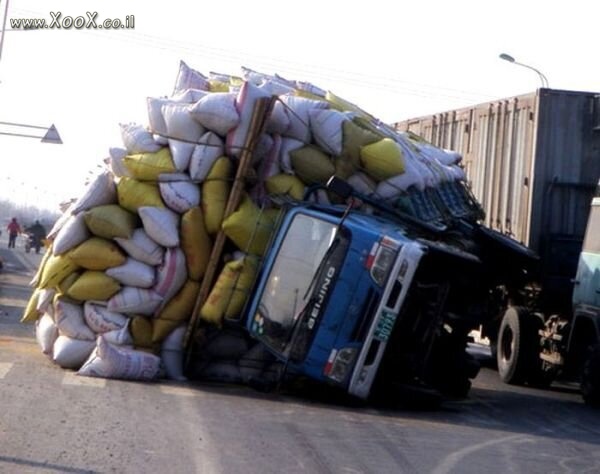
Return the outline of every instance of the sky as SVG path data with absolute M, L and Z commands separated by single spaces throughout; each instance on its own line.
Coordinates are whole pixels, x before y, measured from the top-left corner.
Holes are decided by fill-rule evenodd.
M 99 171 L 110 147 L 122 146 L 118 124 L 133 122 L 147 125 L 146 98 L 171 95 L 181 59 L 201 73 L 218 72 L 239 75 L 242 66 L 291 79 L 308 81 L 355 103 L 378 118 L 389 123 L 532 92 L 542 85 L 535 71 L 498 59 L 500 53 L 508 53 L 520 62 L 542 70 L 551 88 L 581 91 L 600 91 L 597 27 L 600 5 L 588 1 L 478 0 L 442 0 L 349 2 L 336 0 L 292 2 L 268 0 L 212 2 L 113 0 L 9 0 L 6 27 L 0 63 L 0 121 L 35 126 L 43 129 L 9 127 L 0 123 L 0 197 L 57 211 L 60 202 L 80 195 L 88 178 Z M 88 18 L 86 11 L 95 17 L 97 25 L 106 19 L 133 17 L 133 28 L 113 30 L 74 29 L 14 30 L 9 20 L 38 17 L 50 23 L 55 15 Z M 42 144 L 38 139 L 6 136 L 3 132 L 38 134 L 54 123 L 64 144 Z M 0 20 L 7 2 L 0 0 Z

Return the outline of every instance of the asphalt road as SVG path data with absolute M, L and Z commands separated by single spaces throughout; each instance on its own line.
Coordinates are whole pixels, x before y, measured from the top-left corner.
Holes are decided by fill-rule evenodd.
M 39 256 L 6 249 L 5 241 L 0 240 L 0 254 L 6 265 L 0 276 L 0 473 L 436 473 L 600 473 L 600 413 L 583 405 L 576 387 L 555 385 L 550 391 L 502 385 L 492 369 L 482 369 L 467 400 L 444 403 L 439 409 L 426 411 L 355 406 L 332 400 L 279 393 L 263 394 L 241 386 L 186 382 L 142 383 L 81 377 L 55 366 L 38 349 L 33 326 L 18 323 L 32 289 L 27 286 Z

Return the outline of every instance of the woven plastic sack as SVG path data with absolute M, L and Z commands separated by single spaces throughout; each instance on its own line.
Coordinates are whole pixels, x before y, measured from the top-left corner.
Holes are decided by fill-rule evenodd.
M 110 171 L 105 171 L 101 173 L 86 187 L 84 192 L 69 209 L 70 214 L 76 214 L 82 211 L 88 210 L 97 206 L 116 203 L 117 199 L 116 186 L 114 182 L 114 177 Z
M 196 104 L 191 107 L 190 112 L 193 118 L 208 130 L 212 131 L 224 137 L 227 133 L 238 125 L 240 121 L 240 116 L 235 104 L 236 98 L 236 94 L 227 92 L 223 93 L 217 92 L 202 97 Z
M 300 149 L 306 145 L 298 140 L 290 138 L 282 137 L 280 149 L 280 153 L 279 160 L 281 168 L 285 173 L 293 175 L 294 171 L 292 165 L 290 152 Z
M 133 123 L 128 124 L 119 124 L 120 128 L 123 144 L 129 154 L 146 153 L 152 153 L 156 152 L 161 148 L 159 144 L 157 144 L 153 137 L 151 132 L 147 130 L 141 125 Z
M 136 228 L 130 239 L 124 238 L 115 238 L 114 240 L 118 243 L 120 247 L 124 249 L 127 254 L 133 258 L 149 265 L 157 265 L 162 262 L 164 254 L 164 248 L 149 237 L 143 228 Z
M 189 170 L 190 177 L 194 180 L 201 182 L 205 180 L 212 167 L 217 159 L 224 154 L 224 145 L 223 141 L 218 135 L 213 132 L 208 132 L 200 138 L 198 146 L 196 145 L 190 159 Z
M 156 268 L 156 282 L 151 290 L 162 297 L 165 304 L 177 293 L 185 283 L 187 279 L 187 270 L 185 256 L 182 250 L 179 247 L 167 248 L 163 263 Z
M 200 207 L 194 207 L 182 215 L 181 224 L 181 248 L 185 256 L 188 274 L 188 278 L 199 281 L 204 274 L 209 261 L 212 248 L 212 241 L 206 230 L 204 218 L 202 211 Z
M 86 240 L 90 237 L 90 233 L 85 222 L 84 213 L 79 213 L 71 216 L 57 234 L 53 241 L 52 248 L 52 253 L 55 255 L 60 255 L 65 253 Z
M 63 368 L 68 369 L 78 370 L 90 355 L 94 349 L 95 345 L 95 341 L 91 340 L 83 340 L 71 338 L 61 334 L 56 340 L 53 346 L 52 359 L 56 364 Z
M 72 261 L 67 255 L 54 256 L 50 255 L 43 267 L 43 270 L 38 285 L 39 288 L 49 288 L 57 286 L 61 281 L 69 275 L 77 270 L 80 267 Z
M 180 242 L 179 233 L 179 226 L 180 216 L 176 213 L 167 208 L 147 207 L 140 207 L 138 212 L 143 224 L 144 229 L 150 238 L 159 244 L 166 247 L 173 247 L 178 246 Z
M 156 181 L 160 174 L 177 171 L 172 159 L 169 147 L 163 147 L 153 153 L 129 154 L 122 160 L 132 178 L 142 181 Z
M 152 381 L 158 378 L 160 371 L 160 358 L 156 355 L 126 347 L 113 345 L 106 341 L 104 336 L 99 336 L 96 343 L 96 347 L 81 367 L 78 373 L 80 375 L 129 380 Z
M 331 160 L 330 156 L 325 153 L 315 146 L 310 145 L 290 152 L 292 166 L 296 176 L 302 180 L 306 185 L 319 184 L 325 184 L 335 173 L 335 168 Z
M 178 381 L 184 381 L 188 379 L 184 376 L 183 366 L 184 368 L 184 346 L 183 342 L 187 329 L 185 325 L 181 325 L 171 331 L 169 335 L 164 340 L 161 346 L 161 359 L 163 363 L 166 375 L 170 379 Z
M 121 178 L 117 184 L 118 200 L 120 206 L 131 212 L 136 213 L 140 207 L 148 206 L 153 207 L 164 207 L 165 205 L 161 197 L 159 187 L 154 183 L 143 182 L 132 178 Z
M 121 265 L 125 262 L 126 257 L 117 244 L 107 239 L 96 237 L 91 237 L 68 252 L 68 256 L 74 263 L 83 268 L 90 270 L 104 270 L 111 267 Z
M 184 322 L 189 319 L 193 310 L 200 286 L 199 282 L 191 280 L 187 280 L 183 287 L 179 291 L 159 312 L 155 317 L 153 321 L 152 343 L 160 343 L 176 328 Z
M 109 167 L 112 173 L 116 177 L 125 177 L 130 176 L 130 173 L 125 166 L 123 162 L 124 158 L 128 154 L 126 149 L 118 147 L 111 147 L 109 150 L 109 156 L 107 159 Z
M 94 235 L 108 239 L 112 239 L 116 237 L 129 238 L 132 234 L 136 226 L 137 220 L 136 215 L 128 211 L 116 204 L 104 205 L 95 207 L 85 212 L 84 216 L 87 227 Z
M 309 144 L 312 140 L 312 134 L 310 128 L 310 112 L 319 109 L 325 109 L 330 108 L 326 101 L 315 100 L 293 95 L 284 95 L 279 98 L 285 106 L 288 117 L 290 121 L 290 125 L 282 135 L 299 140 L 305 144 Z
M 223 222 L 222 229 L 226 236 L 234 242 L 238 248 L 244 252 L 254 255 L 263 255 L 265 252 L 274 228 L 274 223 L 270 215 L 258 208 L 246 194 L 243 198 L 237 210 L 228 216 Z
M 304 197 L 304 193 L 305 187 L 303 182 L 295 176 L 292 176 L 288 174 L 277 174 L 279 175 L 272 176 L 265 181 L 265 186 L 269 194 L 280 194 L 287 195 L 299 201 Z
M 56 326 L 52 317 L 48 314 L 44 314 L 36 321 L 36 339 L 41 348 L 42 352 L 43 353 L 51 356 L 54 344 L 59 335 L 57 326 Z
M 337 157 L 342 154 L 343 146 L 343 124 L 351 118 L 348 114 L 336 110 L 328 109 L 318 109 L 309 111 L 310 125 L 311 131 L 315 142 L 326 152 Z
M 105 271 L 106 275 L 114 279 L 123 285 L 128 286 L 134 286 L 142 288 L 149 288 L 153 286 L 156 278 L 155 267 L 129 257 L 128 257 L 125 262 L 121 265 L 110 268 Z
M 22 323 L 36 322 L 38 319 L 43 313 L 38 310 L 38 303 L 40 295 L 41 290 L 36 288 L 31 295 L 26 306 L 20 321 Z
M 224 156 L 217 159 L 210 171 L 202 187 L 202 200 L 201 205 L 204 217 L 207 232 L 211 235 L 217 234 L 220 231 L 231 186 L 230 181 L 232 166 L 230 159 Z
M 110 311 L 128 314 L 135 314 L 152 315 L 162 302 L 163 298 L 150 289 L 145 289 L 134 287 L 125 286 L 116 294 L 108 300 L 107 307 Z
M 167 207 L 180 214 L 183 214 L 191 208 L 199 205 L 200 201 L 200 187 L 196 184 L 188 180 L 186 181 L 168 181 L 159 183 L 160 194 Z
M 130 323 L 130 330 L 133 341 L 133 345 L 136 349 L 149 350 L 153 350 L 152 337 L 152 320 L 141 316 L 134 316 Z
M 361 164 L 369 175 L 378 181 L 382 181 L 403 173 L 405 169 L 404 160 L 404 153 L 398 144 L 393 140 L 389 138 L 385 138 L 379 141 L 361 148 Z
M 161 107 L 166 126 L 168 138 L 191 143 L 197 143 L 200 137 L 205 133 L 205 129 L 196 121 L 192 117 L 190 113 L 191 105 L 180 103 L 167 103 Z
M 62 297 L 57 297 L 54 302 L 54 308 L 55 312 L 54 319 L 60 334 L 74 339 L 85 340 L 95 340 L 95 334 L 87 325 L 84 318 L 82 305 L 72 303 Z
M 236 260 L 227 263 L 221 272 L 207 299 L 200 310 L 200 318 L 217 326 L 221 326 L 224 317 L 233 318 L 239 316 L 248 297 L 256 276 L 257 268 L 256 262 L 253 258 L 248 257 Z
M 188 89 L 209 90 L 210 88 L 210 84 L 206 76 L 200 72 L 188 66 L 184 61 L 180 61 L 178 72 L 173 91 L 173 96 Z
M 236 127 L 227 133 L 226 142 L 226 150 L 228 155 L 238 157 L 241 155 L 245 147 L 255 107 L 258 100 L 269 98 L 270 94 L 266 91 L 256 86 L 250 82 L 246 81 L 242 86 L 235 100 L 235 105 L 240 117 L 240 120 Z
M 126 327 L 129 321 L 129 318 L 120 313 L 109 311 L 105 305 L 104 305 L 88 301 L 83 304 L 84 312 L 84 318 L 88 327 L 97 334 L 118 330 Z
M 71 298 L 79 301 L 94 300 L 107 300 L 121 289 L 119 282 L 107 275 L 105 272 L 88 270 L 82 273 L 76 281 L 71 285 L 66 294 Z

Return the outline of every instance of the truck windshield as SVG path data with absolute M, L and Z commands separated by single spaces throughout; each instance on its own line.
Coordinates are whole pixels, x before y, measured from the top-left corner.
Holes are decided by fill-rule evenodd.
M 300 214 L 293 219 L 271 269 L 254 319 L 256 331 L 276 350 L 283 351 L 290 340 L 297 320 L 311 298 L 311 289 L 320 265 L 335 237 L 337 226 L 329 222 L 306 215 Z

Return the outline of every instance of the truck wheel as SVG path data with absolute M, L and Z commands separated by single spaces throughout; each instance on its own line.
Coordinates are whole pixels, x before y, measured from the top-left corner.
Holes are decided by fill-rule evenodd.
M 541 326 L 541 320 L 529 313 L 525 307 L 509 307 L 504 315 L 499 330 L 497 342 L 497 364 L 500 377 L 507 384 L 522 384 L 529 381 L 532 385 L 543 385 L 544 378 L 539 357 L 539 340 L 538 331 Z
M 583 366 L 581 384 L 581 390 L 583 398 L 586 404 L 596 407 L 600 407 L 600 344 L 595 345 L 590 347 Z

